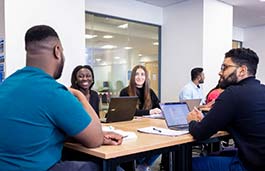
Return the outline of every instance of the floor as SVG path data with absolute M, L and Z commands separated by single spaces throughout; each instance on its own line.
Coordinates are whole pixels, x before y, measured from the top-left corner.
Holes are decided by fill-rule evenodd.
M 206 155 L 207 154 L 204 149 L 203 151 L 202 148 L 203 150 L 202 146 L 194 146 L 192 150 L 192 157 L 198 157 L 202 155 Z M 151 167 L 151 170 L 154 171 L 160 171 L 161 155 L 159 157 Z M 234 143 L 232 139 L 231 138 L 228 142 L 228 146 L 233 147 L 234 145 Z M 221 143 L 222 145 L 220 146 L 223 146 L 223 144 Z
M 160 171 L 161 156 L 161 154 L 159 157 L 151 167 L 152 171 Z M 197 157 L 200 156 L 201 152 L 201 149 L 200 148 L 196 149 L 197 148 L 193 149 L 192 154 L 193 157 Z

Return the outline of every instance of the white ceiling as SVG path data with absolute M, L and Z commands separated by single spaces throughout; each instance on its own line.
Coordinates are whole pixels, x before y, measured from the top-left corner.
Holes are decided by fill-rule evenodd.
M 218 0 L 228 4 L 233 5 L 234 9 L 233 14 L 234 14 L 233 19 L 234 23 L 233 25 L 237 27 L 245 28 L 250 27 L 265 25 L 265 2 L 261 2 L 260 0 Z M 161 7 L 165 7 L 179 3 L 180 3 L 188 0 L 135 0 L 138 1 L 143 2 L 149 4 Z

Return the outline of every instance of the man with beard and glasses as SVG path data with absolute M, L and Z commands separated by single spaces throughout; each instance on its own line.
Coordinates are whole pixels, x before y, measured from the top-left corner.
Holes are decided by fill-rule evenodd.
M 0 86 L 0 107 L 1 111 L 0 118 L 0 170 L 16 170 L 39 171 L 50 170 L 54 171 L 75 170 L 101 170 L 95 163 L 89 162 L 67 161 L 61 162 L 61 153 L 65 139 L 69 136 L 73 137 L 82 144 L 87 147 L 97 147 L 104 144 L 118 145 L 122 143 L 122 136 L 115 134 L 102 132 L 101 124 L 95 112 L 91 107 L 82 93 L 76 90 L 69 91 L 66 87 L 55 81 L 61 76 L 64 64 L 63 48 L 59 38 L 55 30 L 48 26 L 42 25 L 31 27 L 26 33 L 25 38 L 26 60 L 26 66 L 9 76 Z
M 180 93 L 179 94 L 179 100 L 182 101 L 192 99 L 203 99 L 203 91 L 201 86 L 199 85 L 204 83 L 205 76 L 204 78 L 203 68 L 196 67 L 198 68 L 193 68 L 191 71 L 191 81 L 183 87 Z
M 232 137 L 238 150 L 236 156 L 213 156 L 193 158 L 192 163 L 192 171 L 205 171 L 212 170 L 217 171 L 222 170 L 232 170 L 239 171 L 243 170 L 254 171 L 264 170 L 265 166 L 265 94 L 265 86 L 256 79 L 255 76 L 259 59 L 256 53 L 249 49 L 242 48 L 240 49 L 233 49 L 226 53 L 221 69 L 219 73 L 220 77 L 220 87 L 226 90 L 217 98 L 213 107 L 203 119 L 201 112 L 194 110 L 188 114 L 189 130 L 191 135 L 197 140 L 203 140 L 208 138 L 212 135 L 221 130 L 226 130 Z

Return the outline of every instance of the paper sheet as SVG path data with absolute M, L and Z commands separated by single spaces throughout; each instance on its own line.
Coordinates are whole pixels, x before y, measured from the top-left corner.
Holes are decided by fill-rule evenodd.
M 186 130 L 178 130 L 180 131 L 168 129 L 158 127 L 150 126 L 151 127 L 146 127 L 138 129 L 139 132 L 154 134 L 162 135 L 171 136 L 177 136 L 185 134 L 187 134 L 190 132 Z
M 161 113 L 162 114 L 157 114 L 145 115 L 142 117 L 149 118 L 160 119 L 164 119 L 164 115 Z

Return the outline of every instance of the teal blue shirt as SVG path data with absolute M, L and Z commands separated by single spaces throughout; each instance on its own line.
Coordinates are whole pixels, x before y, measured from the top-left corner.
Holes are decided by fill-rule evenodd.
M 16 170 L 39 171 L 48 169 L 60 160 L 63 143 L 67 135 L 73 136 L 79 133 L 87 127 L 91 121 L 90 117 L 83 108 L 80 102 L 68 91 L 66 87 L 58 83 L 49 75 L 40 69 L 32 67 L 26 67 L 20 70 L 19 70 L 6 79 L 0 86 L 0 170 Z

